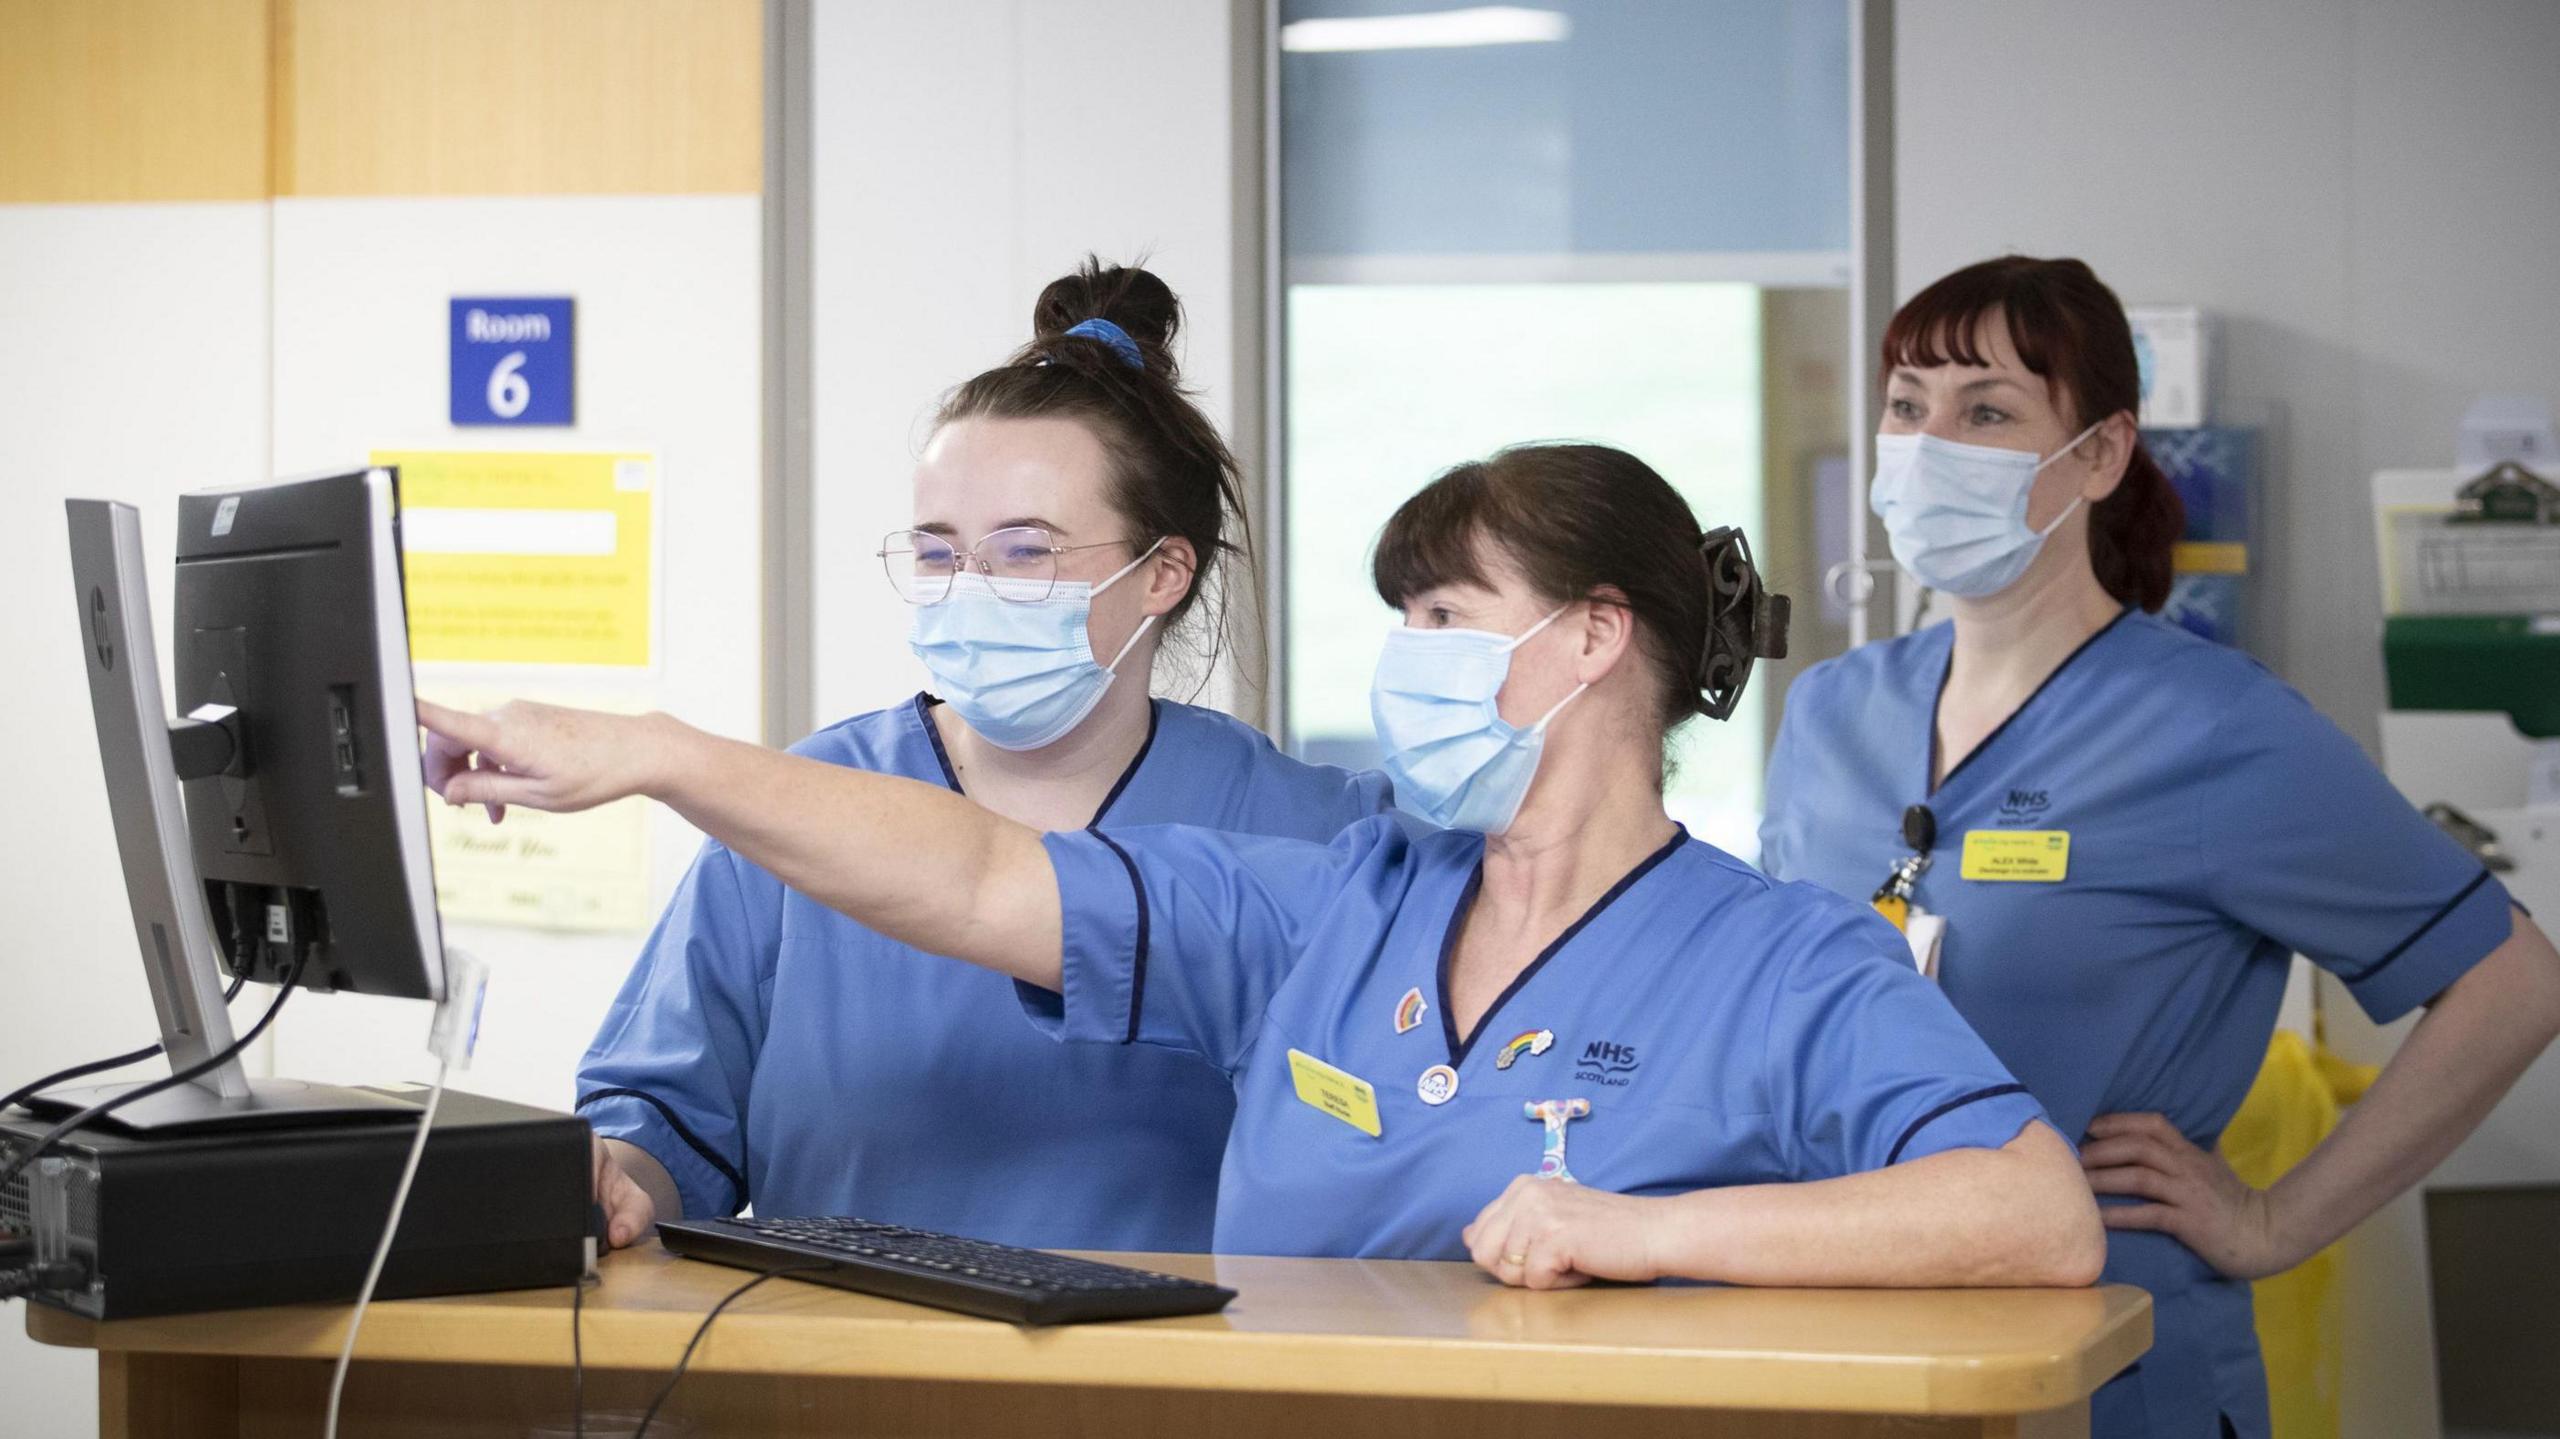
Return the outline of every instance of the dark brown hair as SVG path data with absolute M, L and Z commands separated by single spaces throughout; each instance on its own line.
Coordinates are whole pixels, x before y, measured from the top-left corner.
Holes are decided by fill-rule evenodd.
M 1033 338 L 1005 364 L 980 374 L 949 392 L 936 415 L 936 429 L 967 418 L 1023 419 L 1053 417 L 1079 421 L 1099 439 L 1111 461 L 1110 501 L 1130 525 L 1133 555 L 1163 536 L 1188 540 L 1198 561 L 1191 589 L 1165 618 L 1167 632 L 1185 620 L 1207 583 L 1232 560 L 1251 566 L 1251 538 L 1237 461 L 1214 425 L 1183 386 L 1172 346 L 1181 324 L 1181 302 L 1159 277 L 1139 266 L 1109 265 L 1090 255 L 1077 270 L 1047 285 L 1033 307 Z M 1135 345 L 1142 364 L 1134 364 L 1104 338 L 1066 332 L 1096 318 L 1118 327 Z M 1210 629 L 1207 658 L 1214 660 L 1225 626 L 1224 599 Z
M 1658 718 L 1665 731 L 1700 711 L 1713 617 L 1710 577 L 1700 549 L 1705 537 L 1685 500 L 1655 470 L 1627 452 L 1591 443 L 1539 443 L 1514 446 L 1446 471 L 1400 506 L 1383 530 L 1372 559 L 1378 594 L 1393 608 L 1437 586 L 1464 582 L 1488 587 L 1480 540 L 1499 547 L 1542 598 L 1560 606 L 1613 589 L 1636 618 L 1639 648 L 1657 678 Z
M 1914 296 L 1895 315 L 1883 335 L 1880 374 L 1899 367 L 1986 366 L 1980 328 L 1995 310 L 2003 316 L 2013 346 L 2028 369 L 2045 378 L 2072 432 L 2116 413 L 2138 413 L 2141 381 L 2129 324 L 2117 296 L 2082 261 L 2009 255 L 1978 263 L 1943 277 Z M 2090 556 L 2097 580 L 2118 602 L 2157 612 L 2171 588 L 2173 550 L 2184 531 L 2184 511 L 2178 493 L 2137 436 L 2123 480 L 2115 491 L 2095 506 L 2089 524 Z

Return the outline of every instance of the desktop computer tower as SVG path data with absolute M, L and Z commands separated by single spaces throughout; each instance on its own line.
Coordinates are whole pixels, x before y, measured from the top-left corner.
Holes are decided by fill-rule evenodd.
M 380 1235 L 415 1128 L 412 1123 L 307 1123 L 136 1136 L 101 1127 L 75 1131 L 0 1191 L 0 1227 L 32 1235 L 40 1256 L 66 1258 L 84 1271 L 83 1281 L 28 1297 L 99 1320 L 296 1303 L 353 1301 Z M 449 1090 L 443 1099 L 377 1291 L 380 1298 L 567 1285 L 586 1271 L 591 1252 L 590 1130 L 575 1116 Z M 22 1112 L 0 1113 L 0 1166 L 49 1126 Z M 395 1103 L 421 1104 L 427 1091 L 395 1086 L 372 1091 Z

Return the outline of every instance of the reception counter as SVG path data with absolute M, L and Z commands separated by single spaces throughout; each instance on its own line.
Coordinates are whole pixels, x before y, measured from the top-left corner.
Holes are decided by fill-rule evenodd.
M 827 1435 L 1040 1435 L 1506 1439 L 1529 1435 L 1966 1436 L 2085 1436 L 2089 1395 L 2149 1347 L 2148 1297 L 2125 1286 L 2069 1291 L 1821 1291 L 1599 1287 L 1547 1294 L 1505 1289 L 1463 1264 L 1184 1256 L 1099 1256 L 1219 1281 L 1241 1296 L 1218 1316 L 1026 1330 L 780 1278 L 733 1303 L 703 1340 L 666 1410 L 691 1426 L 651 1429 L 663 1439 Z M 103 1439 L 309 1439 L 316 1427 L 347 1309 L 303 1306 L 104 1323 L 31 1307 L 27 1330 L 41 1343 L 98 1350 Z M 381 1303 L 368 1312 L 347 1394 L 343 1433 L 384 1439 L 525 1434 L 572 1411 L 572 1303 L 567 1288 Z M 658 1392 L 707 1310 L 748 1275 L 669 1256 L 653 1244 L 609 1256 L 581 1308 L 587 1411 L 640 1409 Z

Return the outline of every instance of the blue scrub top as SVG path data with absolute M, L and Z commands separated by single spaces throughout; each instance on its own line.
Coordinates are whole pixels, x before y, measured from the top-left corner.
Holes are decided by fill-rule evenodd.
M 2480 864 L 2415 811 L 2344 734 L 2256 661 L 2148 615 L 2128 611 L 2088 642 L 1930 794 L 1935 709 L 1954 643 L 1946 623 L 1811 667 L 1793 686 L 1769 772 L 1762 861 L 1770 873 L 1866 900 L 1907 850 L 1899 834 L 1905 807 L 1925 802 L 1937 817 L 1933 863 L 1915 887 L 1916 903 L 1947 918 L 1939 975 L 1947 997 L 2073 1137 L 2101 1112 L 2160 1111 L 2197 1145 L 2211 1148 L 2256 1078 L 2296 951 L 2338 976 L 2377 1023 L 2391 1021 L 2438 994 L 2509 935 L 2509 897 Z M 2141 1284 L 2158 1300 L 2153 1351 L 2097 1404 L 2098 1435 L 2218 1436 L 2223 1413 L 2242 1437 L 2268 1432 L 2248 1284 L 2225 1279 L 2167 1235 L 2110 1231 L 2109 1280 Z M 2059 883 L 1967 880 L 1960 875 L 1968 831 L 2061 831 L 2070 834 L 2067 873 Z
M 1234 1106 L 1225 1076 L 1193 1057 L 1163 1051 L 1059 1047 L 1025 1025 L 1004 977 L 901 945 L 798 893 L 717 843 L 706 843 L 616 999 L 579 1071 L 580 1108 L 599 1134 L 640 1144 L 675 1178 L 687 1216 L 849 1214 L 1029 1246 L 1150 1251 L 1206 1250 L 1210 1239 L 1216 1172 Z M 1386 780 L 1285 758 L 1258 731 L 1216 712 L 1158 700 L 1148 742 L 1096 815 L 1116 823 L 1188 822 L 1320 841 L 1388 805 Z M 835 764 L 959 787 L 920 695 L 914 702 L 853 718 L 811 736 L 793 752 Z
M 1021 987 L 1025 1009 L 1048 1030 L 1116 1052 L 1153 1047 L 1194 1056 L 1234 1076 L 1239 1105 L 1220 1178 L 1216 1243 L 1222 1253 L 1464 1259 L 1461 1229 L 1516 1176 L 1539 1170 L 1546 1126 L 1523 1113 L 1528 1101 L 1587 1099 L 1591 1113 L 1567 1126 L 1566 1166 L 1583 1184 L 1657 1197 L 1717 1186 L 1837 1177 L 1955 1148 L 2003 1146 L 2041 1111 L 1929 984 L 1910 970 L 1895 932 L 1873 913 L 1809 886 L 1781 886 L 1683 831 L 1629 873 L 1510 985 L 1468 1040 L 1453 1034 L 1447 992 L 1449 947 L 1480 880 L 1483 836 L 1455 831 L 1412 836 L 1384 817 L 1345 830 L 1329 847 L 1176 828 L 1095 830 L 1047 837 L 1065 912 L 1063 993 Z M 1374 1137 L 1300 1099 L 1288 1054 L 1293 1048 L 1372 1085 L 1381 1132 Z M 1435 1108 L 1417 1094 L 1423 1071 L 1445 1063 L 1459 1076 L 1455 1097 Z M 1513 1040 L 1550 1031 L 1543 1053 Z

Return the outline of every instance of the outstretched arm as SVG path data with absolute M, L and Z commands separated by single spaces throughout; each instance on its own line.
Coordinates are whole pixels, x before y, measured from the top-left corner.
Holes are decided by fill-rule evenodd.
M 426 778 L 448 802 L 572 812 L 636 794 L 653 798 L 796 890 L 914 948 L 966 960 L 1049 990 L 1061 986 L 1062 923 L 1055 875 L 1038 833 L 934 785 L 818 762 L 701 732 L 665 715 L 623 716 L 518 701 L 481 716 L 420 702 L 419 719 L 430 733 Z

